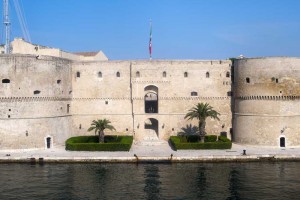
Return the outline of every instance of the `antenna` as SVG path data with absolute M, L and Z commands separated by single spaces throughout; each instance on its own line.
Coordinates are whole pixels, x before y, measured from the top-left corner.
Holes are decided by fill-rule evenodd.
M 3 21 L 5 28 L 5 54 L 9 54 L 10 52 L 10 28 L 9 13 L 9 9 L 8 4 L 9 4 L 8 0 L 3 0 L 3 12 L 4 16 L 3 20 L 5 21 Z

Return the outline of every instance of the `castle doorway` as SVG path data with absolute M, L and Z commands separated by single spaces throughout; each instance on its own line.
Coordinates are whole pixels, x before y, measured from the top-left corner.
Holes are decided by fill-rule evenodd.
M 52 137 L 49 136 L 45 138 L 45 147 L 46 149 L 50 149 L 52 146 L 53 140 L 52 142 Z
M 145 90 L 145 97 L 144 95 L 145 105 L 145 113 L 158 113 L 158 89 L 157 87 L 153 85 L 148 85 L 150 86 L 145 87 L 144 92 Z
M 145 120 L 144 128 L 145 130 L 145 135 L 144 139 L 147 140 L 158 140 L 159 132 L 158 128 L 158 124 L 159 124 L 157 119 L 151 118 L 149 118 Z
M 280 147 L 285 147 L 285 137 L 280 137 Z

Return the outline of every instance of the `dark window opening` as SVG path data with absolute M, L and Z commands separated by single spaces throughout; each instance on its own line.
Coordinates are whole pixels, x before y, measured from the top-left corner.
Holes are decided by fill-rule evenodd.
M 36 90 L 33 92 L 36 96 L 36 94 L 40 94 L 41 92 L 38 90 Z
M 227 78 L 231 77 L 230 76 L 230 72 L 227 72 L 226 75 Z
M 232 91 L 228 91 L 227 94 L 227 96 L 232 96 L 233 95 Z
M 276 77 L 276 83 L 278 83 L 278 79 Z
M 126 128 L 126 131 L 128 131 L 128 128 Z
M 145 113 L 158 113 L 158 97 L 156 93 L 154 93 L 150 92 L 145 95 Z
M 140 72 L 138 71 L 137 70 L 136 75 L 137 78 L 140 77 Z
M 11 111 L 11 109 L 8 110 Z
M 10 115 L 8 115 L 8 118 L 10 118 Z
M 280 147 L 285 147 L 285 137 L 280 137 Z
M 80 76 L 80 72 L 77 72 L 76 75 L 79 79 Z
M 47 137 L 46 140 L 47 145 L 46 143 L 47 146 L 47 149 L 51 148 L 51 137 Z
M 98 72 L 98 77 L 101 78 L 102 78 L 102 72 Z
M 57 84 L 60 84 L 61 82 L 61 80 L 57 80 Z
M 209 78 L 210 76 L 209 72 L 206 72 L 206 78 Z
M 105 101 L 105 104 L 108 104 L 108 101 Z
M 79 125 L 79 129 L 83 128 L 82 127 L 80 123 Z
M 248 76 L 246 79 L 246 83 L 250 83 L 250 78 Z
M 186 72 L 184 72 L 184 77 L 188 77 L 188 73 Z
M 167 74 L 164 70 L 163 75 L 163 77 L 166 77 Z
M 10 83 L 10 79 L 2 79 L 2 83 Z
M 117 72 L 116 75 L 116 77 L 120 77 L 120 72 Z
M 67 113 L 69 113 L 70 109 L 70 104 L 67 104 Z
M 197 92 L 191 92 L 191 96 L 198 96 Z

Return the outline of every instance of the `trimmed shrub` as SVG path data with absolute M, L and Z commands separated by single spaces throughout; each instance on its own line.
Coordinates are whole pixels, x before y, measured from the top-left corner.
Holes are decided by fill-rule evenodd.
M 133 137 L 131 136 L 105 136 L 104 141 L 104 143 L 99 143 L 99 139 L 98 136 L 77 136 L 79 137 L 75 137 L 69 138 L 66 142 L 66 150 L 75 151 L 129 151 L 131 147 L 133 141 Z
M 206 135 L 204 141 L 207 142 L 216 142 L 218 137 L 215 135 Z
M 198 142 L 187 142 L 187 139 L 183 139 L 182 136 L 171 136 L 170 138 L 170 142 L 176 150 L 181 149 L 231 149 L 232 144 L 230 140 L 223 136 L 219 136 L 219 140 L 218 141 L 214 140 L 214 142 L 207 142 L 205 141 L 204 143 Z M 217 136 L 213 137 L 210 136 L 206 139 L 210 141 L 211 141 L 215 138 L 216 140 Z

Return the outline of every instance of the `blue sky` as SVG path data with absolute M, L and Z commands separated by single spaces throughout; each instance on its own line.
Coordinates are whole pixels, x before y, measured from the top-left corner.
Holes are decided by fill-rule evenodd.
M 153 25 L 152 33 L 153 55 L 153 59 L 225 59 L 231 57 L 236 57 L 242 54 L 248 57 L 271 56 L 300 56 L 300 0 L 295 0 L 19 0 L 25 15 L 32 42 L 38 44 L 59 48 L 70 52 L 83 51 L 95 51 L 102 50 L 112 60 L 149 59 L 148 45 L 149 41 L 149 20 L 152 19 Z M 13 7 L 13 0 L 10 0 L 11 9 L 12 37 L 23 37 L 17 16 Z M 2 33 L 0 41 L 5 42 Z M 1 28 L 3 33 L 3 25 Z

